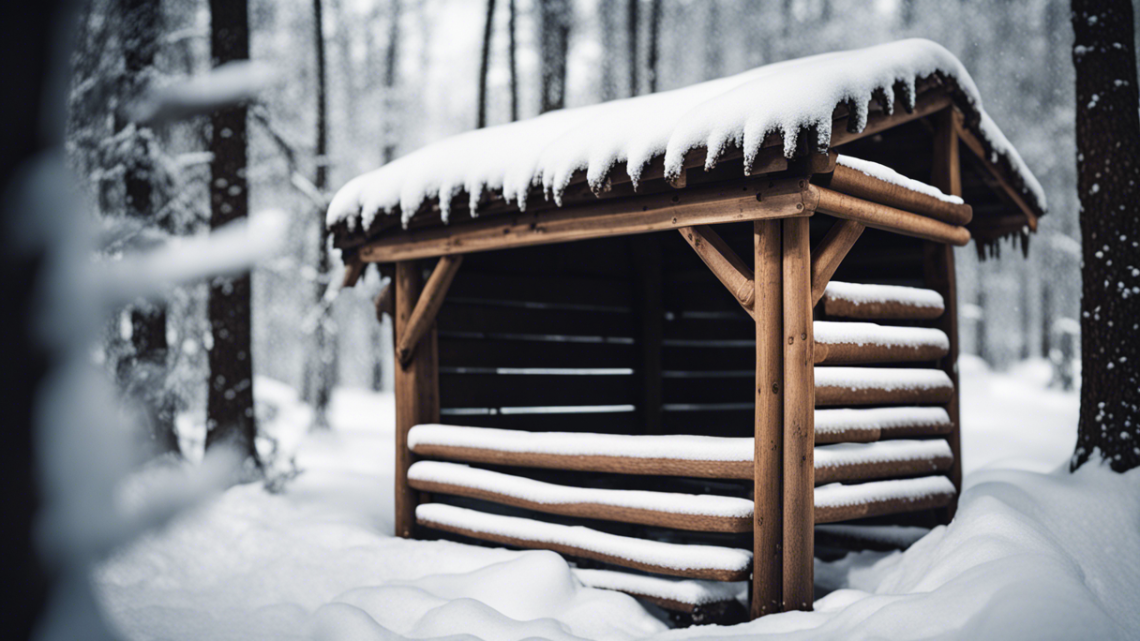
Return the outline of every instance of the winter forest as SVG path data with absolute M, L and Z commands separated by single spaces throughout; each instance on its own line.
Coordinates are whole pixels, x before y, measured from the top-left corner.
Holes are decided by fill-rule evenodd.
M 1091 238 L 1082 238 L 1082 197 L 1098 198 L 1102 172 L 1085 171 L 1077 139 L 1104 94 L 1077 78 L 1074 25 L 1078 15 L 1113 16 L 1129 2 L 932 0 L 74 0 L 49 3 L 33 29 L 9 20 L 5 67 L 18 67 L 18 47 L 52 49 L 19 75 L 63 104 L 36 103 L 23 125 L 55 119 L 34 171 L 5 168 L 28 186 L 5 191 L 5 207 L 24 207 L 47 222 L 5 231 L 5 237 L 41 239 L 48 260 L 6 249 L 8 323 L 35 327 L 14 333 L 5 381 L 23 425 L 11 472 L 27 595 L 12 624 L 22 638 L 234 638 L 398 639 L 468 635 L 484 641 L 683 638 L 730 635 L 760 638 L 1136 638 L 1140 633 L 1140 489 L 1137 411 L 1135 297 L 1140 256 L 1123 227 L 1104 272 L 1089 272 Z M 962 61 L 991 116 L 1041 184 L 1049 207 L 1035 232 L 954 248 L 957 282 L 955 382 L 962 394 L 960 504 L 953 522 L 881 526 L 874 543 L 853 552 L 820 554 L 820 542 L 852 535 L 841 525 L 815 525 L 814 611 L 747 619 L 748 582 L 674 581 L 647 603 L 642 584 L 607 583 L 604 569 L 567 563 L 551 552 L 393 538 L 393 413 L 396 382 L 392 271 L 369 267 L 351 288 L 325 218 L 335 193 L 351 179 L 450 136 L 560 110 L 677 89 L 774 63 L 909 38 L 931 39 Z M 1081 304 L 1090 282 L 1117 280 L 1123 303 L 1103 315 L 1133 329 L 1082 337 L 1103 309 Z M 1140 18 L 1133 1 L 1127 29 L 1132 76 L 1114 81 L 1134 89 Z M 1079 464 L 1106 442 L 1115 443 L 1117 474 Z M 1135 104 L 1130 127 L 1119 130 L 1114 149 L 1137 161 Z M 1118 372 L 1090 379 L 1082 344 Z M 704 606 L 678 617 L 659 604 L 687 599 Z M 1125 381 L 1121 392 L 1082 389 L 1082 381 Z M 1108 148 L 1103 129 L 1082 134 Z

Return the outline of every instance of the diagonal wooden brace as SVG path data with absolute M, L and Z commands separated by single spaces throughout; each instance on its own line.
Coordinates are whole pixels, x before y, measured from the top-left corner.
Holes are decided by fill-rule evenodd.
M 702 260 L 729 291 L 749 315 L 754 317 L 755 286 L 753 273 L 712 228 L 706 225 L 678 229 L 681 234 Z
M 462 261 L 462 255 L 451 255 L 441 257 L 425 286 L 409 318 L 405 331 L 402 332 L 396 347 L 396 357 L 405 366 L 410 360 L 419 342 L 431 327 Z
M 811 294 L 813 307 L 820 301 L 828 283 L 843 260 L 860 236 L 865 227 L 861 222 L 843 219 L 835 223 L 812 252 L 811 265 Z

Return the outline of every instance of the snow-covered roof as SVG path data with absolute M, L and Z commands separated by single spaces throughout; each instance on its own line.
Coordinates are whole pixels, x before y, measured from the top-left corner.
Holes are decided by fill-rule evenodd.
M 740 74 L 671 91 L 549 113 L 528 120 L 468 132 L 431 144 L 350 181 L 333 197 L 326 222 L 339 234 L 362 235 L 383 215 L 400 215 L 404 225 L 425 206 L 436 204 L 445 223 L 456 200 L 476 213 L 491 193 L 524 211 L 537 192 L 560 205 L 565 189 L 583 176 L 595 193 L 605 191 L 614 172 L 621 167 L 636 187 L 651 162 L 663 162 L 665 179 L 678 177 L 695 155 L 703 156 L 706 171 L 726 157 L 742 157 L 746 172 L 763 147 L 782 144 L 785 157 L 793 157 L 803 136 L 807 147 L 820 151 L 830 148 L 835 110 L 847 108 L 849 130 L 862 131 L 872 110 L 892 112 L 897 99 L 908 112 L 914 108 L 919 90 L 932 84 L 944 87 L 965 117 L 965 125 L 987 148 L 988 161 L 1001 168 L 1007 179 L 1039 213 L 1045 210 L 1044 192 L 1019 155 L 983 109 L 976 85 L 960 62 L 942 46 L 917 38 L 857 50 L 832 53 L 772 64 Z

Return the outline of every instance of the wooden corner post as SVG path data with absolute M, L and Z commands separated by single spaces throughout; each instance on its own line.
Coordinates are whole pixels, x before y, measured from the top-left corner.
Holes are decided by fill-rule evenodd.
M 784 449 L 783 524 L 783 602 L 784 610 L 811 610 L 813 603 L 814 501 L 814 369 L 809 218 L 785 219 L 782 224 L 783 332 L 782 336 L 784 383 L 783 416 Z
M 395 534 L 404 538 L 413 538 L 415 531 L 415 513 L 417 494 L 409 485 L 407 475 L 414 458 L 408 446 L 408 433 L 412 427 L 418 424 L 439 422 L 438 360 L 436 330 L 433 322 L 429 331 L 421 339 L 406 362 L 395 358 L 395 405 L 396 421 L 395 447 L 396 451 L 395 482 Z M 415 261 L 396 262 L 395 283 L 394 339 L 397 346 L 410 330 L 410 323 L 423 287 L 423 278 Z
M 952 246 L 928 241 L 924 243 L 924 279 L 926 286 L 940 293 L 944 300 L 944 313 L 935 322 L 934 326 L 943 331 L 949 339 L 949 351 L 939 362 L 939 366 L 949 377 L 953 384 L 953 395 L 946 407 L 953 427 L 947 438 L 953 455 L 953 461 L 949 476 L 956 489 L 955 497 L 942 514 L 943 521 L 949 523 L 956 511 L 958 496 L 961 491 L 962 472 L 960 434 L 958 359 L 959 347 L 955 256 Z M 957 115 L 952 106 L 936 114 L 933 147 L 932 184 L 947 194 L 962 196 Z
M 783 565 L 781 546 L 783 535 L 783 377 L 783 310 L 781 221 L 756 221 L 754 225 L 754 308 L 756 345 L 754 451 L 753 477 L 754 481 L 753 570 L 751 618 L 782 611 Z

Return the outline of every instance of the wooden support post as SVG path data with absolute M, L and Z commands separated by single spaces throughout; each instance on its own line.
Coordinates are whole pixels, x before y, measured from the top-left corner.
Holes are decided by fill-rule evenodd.
M 958 495 L 961 491 L 962 474 L 960 428 L 958 362 L 959 344 L 955 257 L 952 246 L 928 242 L 924 244 L 924 278 L 926 286 L 939 292 L 944 299 L 945 311 L 935 322 L 934 326 L 943 331 L 949 339 L 949 351 L 939 362 L 939 366 L 949 377 L 954 387 L 952 397 L 946 408 L 953 426 L 947 437 L 954 459 L 949 475 L 958 493 L 942 513 L 943 521 L 949 523 L 956 511 Z M 961 195 L 962 191 L 960 168 L 958 129 L 953 108 L 948 108 L 939 113 L 935 119 L 936 126 L 934 138 L 932 184 L 948 194 Z
M 638 280 L 635 286 L 638 296 L 636 311 L 639 323 L 640 366 L 638 371 L 640 382 L 640 404 L 644 434 L 660 434 L 662 430 L 663 385 L 662 378 L 662 348 L 664 329 L 663 283 L 661 241 L 660 236 L 652 234 L 630 238 L 636 263 L 634 271 Z
M 441 257 L 416 303 L 404 332 L 397 339 L 395 354 L 400 363 L 407 363 L 412 357 L 420 340 L 434 324 L 435 318 L 462 261 L 462 255 Z
M 865 226 L 859 222 L 848 220 L 840 220 L 834 224 L 812 253 L 811 268 L 811 303 L 813 308 L 823 296 L 828 283 L 841 263 L 860 236 Z
M 404 538 L 413 538 L 415 531 L 415 509 L 417 501 L 416 492 L 408 484 L 407 474 L 414 458 L 408 447 L 408 432 L 414 425 L 439 422 L 438 360 L 436 333 L 432 322 L 428 334 L 407 362 L 396 361 L 395 366 L 395 396 L 396 414 L 395 457 L 395 534 Z M 412 315 L 421 297 L 422 277 L 416 264 L 411 261 L 397 262 L 395 278 L 395 303 L 394 332 L 396 342 L 407 336 Z
M 805 219 L 788 219 L 783 222 L 782 240 L 784 392 L 783 406 L 784 432 L 783 543 L 783 602 L 785 610 L 811 610 L 813 602 L 814 501 L 814 346 L 810 273 L 809 221 Z
M 759 221 L 754 223 L 754 275 L 756 348 L 754 454 L 753 477 L 754 481 L 753 572 L 751 616 L 755 618 L 782 610 L 783 566 L 781 547 L 783 536 L 783 368 L 783 308 L 781 223 L 777 221 Z
M 702 225 L 678 230 L 702 260 L 749 314 L 754 316 L 753 311 L 755 296 L 755 287 L 753 281 L 753 272 L 747 266 L 710 226 Z

